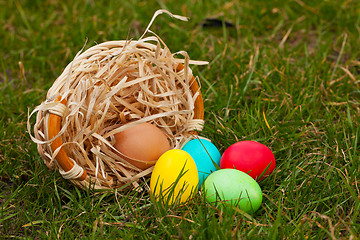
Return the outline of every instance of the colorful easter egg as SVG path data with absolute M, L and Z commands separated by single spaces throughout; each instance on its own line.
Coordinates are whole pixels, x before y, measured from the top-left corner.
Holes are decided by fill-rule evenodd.
M 197 168 L 195 163 L 191 156 L 185 151 L 177 149 L 173 149 L 166 152 L 160 157 L 156 163 L 152 173 L 150 183 L 151 195 L 158 201 L 168 204 L 184 203 L 193 197 L 198 188 L 199 181 Z
M 270 149 L 264 145 L 258 142 L 252 141 L 242 141 L 236 143 L 232 145 L 224 151 L 220 161 L 220 168 L 223 169 L 230 168 L 239 170 L 243 172 L 247 173 L 256 180 L 260 181 L 267 177 L 274 169 L 276 164 L 274 155 Z
M 198 172 L 199 178 L 199 188 L 208 175 L 217 170 L 218 165 L 219 167 L 221 155 L 219 151 L 214 144 L 207 140 L 203 139 L 193 139 L 185 144 L 182 149 L 190 154 L 194 160 L 196 164 Z
M 247 174 L 238 170 L 234 169 L 221 169 L 209 175 L 204 182 L 202 190 L 205 195 L 206 201 L 213 204 L 220 204 L 226 208 L 230 210 L 233 206 L 239 208 L 244 211 L 248 213 L 253 213 L 258 210 L 262 202 L 262 192 L 260 187 L 256 181 L 251 177 Z

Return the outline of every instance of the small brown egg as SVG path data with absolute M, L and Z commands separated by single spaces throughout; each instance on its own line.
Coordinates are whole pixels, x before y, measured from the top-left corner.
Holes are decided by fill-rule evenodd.
M 123 131 L 115 134 L 114 135 L 116 141 L 114 146 L 122 155 L 118 154 L 125 158 L 128 162 L 137 167 L 144 170 L 154 165 L 160 156 L 167 151 L 170 150 L 170 145 L 168 140 L 166 136 L 160 129 L 153 125 L 149 123 L 141 123 Z

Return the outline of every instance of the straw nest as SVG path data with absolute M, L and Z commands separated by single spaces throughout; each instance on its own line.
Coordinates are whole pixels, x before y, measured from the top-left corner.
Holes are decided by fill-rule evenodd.
M 29 115 L 29 119 L 36 113 L 36 123 L 32 126 L 28 123 L 28 130 L 33 141 L 37 144 L 39 153 L 49 169 L 57 169 L 67 179 L 83 188 L 112 189 L 132 185 L 136 187 L 141 180 L 152 172 L 153 167 L 143 170 L 136 168 L 118 154 L 113 146 L 115 142 L 114 134 L 141 123 L 148 122 L 158 127 L 167 137 L 172 148 L 178 148 L 196 132 L 202 130 L 203 122 L 203 104 L 201 94 L 196 80 L 193 76 L 189 64 L 202 64 L 201 62 L 191 61 L 186 52 L 171 53 L 163 41 L 155 35 L 135 41 L 110 41 L 96 45 L 77 55 L 56 80 L 48 91 L 47 100 L 42 103 Z

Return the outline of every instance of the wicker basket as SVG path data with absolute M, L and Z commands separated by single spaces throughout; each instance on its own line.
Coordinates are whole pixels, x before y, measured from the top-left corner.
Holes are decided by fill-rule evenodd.
M 33 128 L 31 137 L 33 141 L 37 143 L 38 150 L 46 165 L 51 169 L 57 168 L 64 178 L 83 188 L 106 189 L 114 189 L 132 185 L 136 188 L 141 180 L 152 172 L 153 167 L 143 170 L 137 168 L 115 153 L 114 144 L 114 135 L 132 126 L 145 122 L 151 123 L 159 127 L 168 138 L 172 148 L 178 148 L 194 134 L 202 130 L 204 110 L 203 101 L 197 81 L 193 76 L 189 64 L 198 62 L 190 60 L 186 52 L 172 53 L 156 35 L 136 41 L 110 41 L 96 45 L 77 55 L 56 80 L 47 93 L 47 100 L 37 107 L 30 115 L 37 113 L 36 122 L 32 128 L 28 123 L 28 131 Z M 180 54 L 184 58 L 175 58 Z

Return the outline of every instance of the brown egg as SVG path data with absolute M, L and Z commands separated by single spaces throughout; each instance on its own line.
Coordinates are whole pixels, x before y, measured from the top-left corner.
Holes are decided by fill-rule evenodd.
M 155 163 L 161 155 L 170 149 L 170 145 L 168 140 L 166 136 L 160 129 L 153 125 L 149 123 L 142 123 L 114 135 L 116 142 L 114 146 L 118 151 L 125 155 L 125 159 L 133 165 L 139 168 L 144 170 L 154 165 Z

